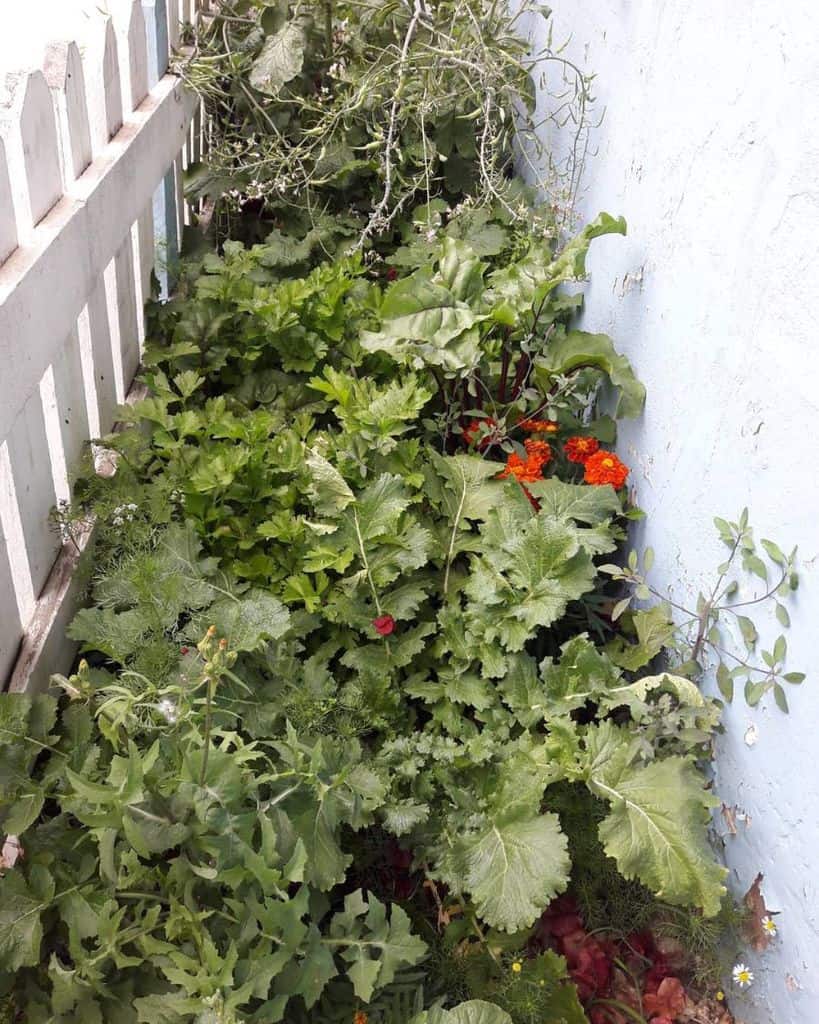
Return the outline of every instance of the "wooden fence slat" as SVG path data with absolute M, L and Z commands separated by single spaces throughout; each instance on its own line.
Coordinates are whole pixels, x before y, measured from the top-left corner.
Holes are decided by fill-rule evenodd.
M 96 399 L 96 421 L 91 420 L 91 406 L 89 402 L 89 424 L 91 437 L 99 437 L 111 430 L 118 403 L 114 357 L 104 277 L 101 277 L 88 296 L 88 301 L 78 317 L 78 329 L 81 351 L 90 353 L 90 358 L 86 357 L 93 367 L 94 381 L 94 391 Z
M 0 129 L 5 139 L 13 203 L 16 210 L 18 240 L 26 243 L 32 236 L 34 228 L 59 200 L 64 193 L 60 162 L 58 138 L 50 92 L 41 71 L 6 75 L 6 90 L 0 110 Z
M 116 310 L 123 375 L 123 400 L 138 369 L 140 357 L 138 321 L 143 312 L 137 307 L 136 270 L 134 261 L 132 236 L 130 231 L 114 258 L 114 265 L 116 288 Z
M 7 438 L 9 460 L 22 530 L 31 588 L 36 598 L 44 585 L 60 545 L 57 536 L 49 525 L 49 511 L 58 503 L 52 469 L 41 393 L 39 388 L 26 402 Z
M 0 680 L 5 679 L 14 664 L 20 644 L 22 628 L 8 551 L 8 544 L 2 521 L 0 521 Z M 3 473 L 3 467 L 0 463 L 0 477 Z
M 46 50 L 43 71 L 52 96 L 58 129 L 64 179 L 67 183 L 73 181 L 83 173 L 92 160 L 92 150 L 86 91 L 81 57 L 76 42 L 57 42 L 49 44 Z
M 168 70 L 169 56 L 168 15 L 166 0 L 142 0 L 142 6 L 146 32 L 147 46 L 148 82 L 151 89 Z
M 55 387 L 56 409 L 66 475 L 66 484 L 71 480 L 78 465 L 85 441 L 90 437 L 89 413 L 87 407 L 87 389 L 78 330 L 76 326 L 66 338 L 62 348 L 52 365 Z M 93 387 L 94 367 L 89 368 L 90 386 Z M 70 492 L 65 494 L 66 499 L 70 498 Z
M 136 221 L 146 207 L 154 187 L 183 145 L 195 100 L 174 78 L 166 77 L 113 141 L 103 156 L 75 183 L 70 194 L 40 226 L 33 245 L 17 250 L 0 269 L 0 364 L 3 368 L 4 395 L 10 395 L 10 401 L 0 402 L 0 438 L 4 437 L 19 408 L 17 398 L 34 390 L 53 357 L 53 339 L 62 337 L 79 315 L 94 284 L 124 240 L 123 226 Z
M 147 38 L 143 10 L 140 0 L 113 0 L 114 25 L 117 36 L 123 97 L 123 108 L 127 113 L 136 110 L 145 98 L 149 90 Z
M 0 266 L 17 247 L 18 237 L 16 218 L 8 169 L 4 140 L 0 136 Z

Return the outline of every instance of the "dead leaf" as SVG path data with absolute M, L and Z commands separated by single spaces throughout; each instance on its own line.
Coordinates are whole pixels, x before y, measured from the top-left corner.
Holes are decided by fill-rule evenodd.
M 729 807 L 723 803 L 721 807 L 721 813 L 729 834 L 735 836 L 737 835 L 736 820 L 736 807 Z
M 18 860 L 24 856 L 24 850 L 17 836 L 7 836 L 0 852 L 0 870 L 10 869 L 14 867 Z
M 760 888 L 764 876 L 759 872 L 743 899 L 747 912 L 742 928 L 743 934 L 755 952 L 761 953 L 767 949 L 771 940 L 771 935 L 767 933 L 762 923 L 764 917 L 772 917 L 771 912 L 767 907 Z
M 684 986 L 677 977 L 666 977 L 661 982 L 656 993 L 649 993 L 643 996 L 643 1007 L 648 1017 L 666 1017 L 672 1020 L 685 1010 L 688 1001 Z
M 801 989 L 801 986 L 795 977 L 788 973 L 785 977 L 785 985 L 788 991 L 792 993 Z

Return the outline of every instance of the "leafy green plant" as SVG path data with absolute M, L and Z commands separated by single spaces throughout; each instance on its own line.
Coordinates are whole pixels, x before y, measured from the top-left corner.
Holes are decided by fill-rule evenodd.
M 529 159 L 533 173 L 545 165 L 536 116 L 534 77 L 546 85 L 546 69 L 555 69 L 561 80 L 546 117 L 564 126 L 575 120 L 574 160 L 557 175 L 569 205 L 577 188 L 591 101 L 591 80 L 552 45 L 533 55 L 523 29 L 528 17 L 549 18 L 547 6 L 527 0 L 512 14 L 505 5 L 484 0 L 426 3 L 374 2 L 227 0 L 198 28 L 193 55 L 177 62 L 177 71 L 202 94 L 213 118 L 207 163 L 191 168 L 187 187 L 194 196 L 210 196 L 236 207 L 263 209 L 286 222 L 303 211 L 352 208 L 363 216 L 356 242 L 390 233 L 399 218 L 420 199 L 474 197 L 478 203 L 500 202 L 513 217 L 519 215 L 507 183 L 515 147 Z

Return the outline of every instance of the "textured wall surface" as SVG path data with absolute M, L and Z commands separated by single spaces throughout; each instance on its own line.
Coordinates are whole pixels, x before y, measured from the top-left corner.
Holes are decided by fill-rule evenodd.
M 754 0 L 742 5 L 724 0 L 575 0 L 554 5 L 554 42 L 571 37 L 566 53 L 596 75 L 597 109 L 606 111 L 587 165 L 579 212 L 585 219 L 604 209 L 628 218 L 628 238 L 603 238 L 592 245 L 585 328 L 609 331 L 649 389 L 644 417 L 621 430 L 619 450 L 632 467 L 637 496 L 649 519 L 638 540 L 657 551 L 656 581 L 675 584 L 677 597 L 694 596 L 724 555 L 710 524 L 713 514 L 734 518 L 748 504 L 757 535 L 800 547 L 803 579 L 791 620 L 789 667 L 809 672 L 805 685 L 788 689 L 792 713 L 785 717 L 769 700 L 750 712 L 739 698 L 727 714 L 727 733 L 720 743 L 718 786 L 725 804 L 738 809 L 738 835 L 724 837 L 732 887 L 742 893 L 761 870 L 768 907 L 778 911 L 779 937 L 764 955 L 743 955 L 757 976 L 753 988 L 732 1003 L 737 1016 L 752 1024 L 819 1022 L 819 675 L 812 649 L 819 608 L 815 566 L 819 555 L 819 365 L 816 354 L 819 331 L 819 5 L 805 0 Z M 756 743 L 745 742 L 750 725 L 756 726 Z M 759 625 L 775 635 L 773 618 Z

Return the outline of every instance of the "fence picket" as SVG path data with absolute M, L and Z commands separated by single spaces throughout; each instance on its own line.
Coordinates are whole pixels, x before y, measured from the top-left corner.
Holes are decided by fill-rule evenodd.
M 5 138 L 13 204 L 16 210 L 18 237 L 22 243 L 32 238 L 33 229 L 58 201 L 63 193 L 57 132 L 50 93 L 43 74 L 39 71 L 7 75 L 5 96 L 0 111 L 0 130 Z
M 44 74 L 51 93 L 58 129 L 64 181 L 68 184 L 79 177 L 92 161 L 92 151 L 89 118 L 84 77 L 79 49 L 75 42 L 56 42 L 47 47 L 43 68 Z
M 4 679 L 9 673 L 15 661 L 20 644 L 22 628 L 8 551 L 8 541 L 0 519 L 0 680 Z M 0 475 L 3 467 L 0 463 Z
M 108 432 L 137 370 L 143 338 L 142 303 L 148 296 L 156 252 L 153 189 L 163 199 L 161 264 L 175 264 L 182 224 L 181 151 L 191 137 L 192 97 L 172 78 L 165 78 L 171 41 L 178 40 L 179 0 L 106 0 L 114 15 L 91 15 L 84 39 L 50 43 L 40 71 L 7 76 L 0 84 L 0 364 L 7 367 L 0 410 L 0 686 L 9 673 L 13 690 L 45 686 L 52 671 L 66 669 L 71 647 L 63 633 L 79 595 L 72 574 L 78 552 L 51 527 L 49 512 L 58 500 L 70 497 L 70 475 L 86 440 Z
M 8 168 L 4 141 L 0 136 L 0 266 L 17 247 L 18 237 L 16 219 Z
M 52 469 L 41 391 L 37 390 L 26 402 L 17 418 L 7 439 L 10 472 L 19 512 L 24 544 L 24 551 L 33 593 L 38 596 L 43 587 L 60 545 L 57 536 L 50 527 L 49 512 L 58 502 Z

